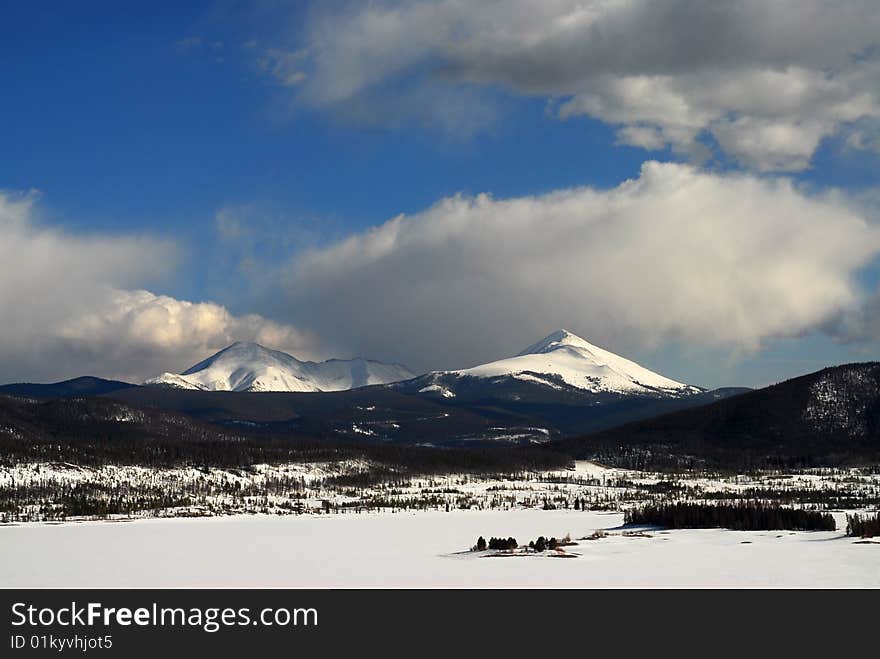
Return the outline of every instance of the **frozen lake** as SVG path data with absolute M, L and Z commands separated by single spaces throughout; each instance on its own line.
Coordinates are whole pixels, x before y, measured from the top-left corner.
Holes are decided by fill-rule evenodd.
M 0 526 L 0 585 L 6 587 L 641 587 L 880 587 L 880 543 L 860 543 L 843 535 L 843 515 L 837 516 L 838 532 L 737 532 L 722 530 L 650 531 L 651 537 L 623 537 L 619 532 L 622 514 L 561 510 L 464 511 L 280 517 L 255 516 Z M 579 558 L 523 557 L 490 558 L 466 551 L 480 536 L 514 536 L 521 544 L 540 535 L 580 538 L 599 528 L 611 529 L 607 538 L 582 541 L 571 549 Z

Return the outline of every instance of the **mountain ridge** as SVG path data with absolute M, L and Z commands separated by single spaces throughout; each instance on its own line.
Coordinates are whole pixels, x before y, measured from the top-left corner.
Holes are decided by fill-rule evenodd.
M 329 392 L 387 383 L 411 378 L 415 375 L 404 366 L 359 358 L 346 360 L 333 358 L 321 362 L 303 361 L 281 351 L 270 349 L 254 342 L 235 342 L 180 373 L 166 373 L 146 381 L 145 385 L 209 391 L 248 391 Z
M 40 398 L 61 398 L 83 396 L 97 396 L 139 386 L 134 384 L 122 381 L 105 379 L 93 376 L 80 376 L 74 378 L 52 383 L 35 383 L 25 382 L 0 385 L 0 394 L 19 396 L 28 396 Z
M 680 467 L 684 458 L 698 464 L 736 466 L 740 468 L 765 467 L 769 465 L 806 466 L 845 464 L 855 456 L 876 460 L 880 457 L 880 362 L 864 362 L 834 366 L 702 406 L 665 414 L 577 437 L 560 440 L 555 447 L 577 458 L 591 458 L 633 467 L 665 466 L 668 457 L 676 456 L 670 463 Z

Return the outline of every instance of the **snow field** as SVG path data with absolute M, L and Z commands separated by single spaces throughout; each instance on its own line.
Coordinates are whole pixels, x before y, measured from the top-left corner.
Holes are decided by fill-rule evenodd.
M 556 510 L 470 511 L 281 517 L 259 516 L 30 525 L 0 527 L 0 586 L 13 587 L 479 587 L 880 587 L 880 543 L 860 543 L 837 532 L 736 532 L 721 530 L 648 531 L 649 537 L 624 537 L 618 529 L 622 514 Z M 521 544 L 539 535 L 583 537 L 600 527 L 611 529 L 607 538 L 581 541 L 569 549 L 580 557 L 564 560 L 543 556 L 492 558 L 468 550 L 479 535 L 515 536 Z

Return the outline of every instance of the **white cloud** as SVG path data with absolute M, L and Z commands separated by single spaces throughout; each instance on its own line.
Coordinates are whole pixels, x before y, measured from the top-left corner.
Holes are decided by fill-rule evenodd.
M 567 327 L 596 342 L 623 351 L 679 339 L 695 345 L 753 350 L 770 338 L 799 336 L 859 307 L 864 295 L 856 280 L 858 271 L 880 253 L 880 230 L 835 194 L 814 195 L 786 180 L 703 173 L 689 166 L 646 162 L 639 178 L 606 191 L 580 187 L 540 196 L 497 200 L 487 195 L 450 197 L 413 216 L 401 215 L 372 230 L 299 256 L 289 278 L 292 310 L 325 337 L 369 355 L 400 360 L 414 368 L 458 367 L 510 353 L 557 327 Z
M 271 347 L 293 352 L 303 359 L 313 356 L 317 342 L 314 336 L 287 325 L 277 323 L 255 314 L 236 316 L 220 305 L 209 302 L 194 303 L 156 294 L 143 290 L 109 290 L 96 307 L 61 321 L 55 329 L 55 336 L 74 352 L 91 355 L 129 373 L 130 378 L 143 380 L 143 375 L 154 375 L 164 371 L 179 371 L 237 340 L 258 342 Z
M 501 87 L 517 93 L 558 98 L 560 117 L 587 115 L 619 127 L 619 141 L 652 150 L 665 145 L 698 157 L 705 155 L 706 137 L 743 165 L 763 171 L 805 169 L 821 140 L 860 127 L 850 146 L 876 145 L 877 120 L 880 116 L 880 5 L 874 0 L 834 3 L 821 0 L 732 0 L 721 4 L 696 0 L 491 0 L 484 2 L 441 0 L 426 2 L 392 2 L 351 3 L 342 8 L 325 9 L 309 22 L 300 45 L 289 54 L 297 60 L 299 99 L 319 108 L 360 108 L 359 112 L 396 116 L 402 104 L 411 111 L 429 111 L 432 122 L 448 111 L 450 123 L 463 123 L 467 105 L 488 117 L 486 103 L 473 94 L 474 86 Z M 386 102 L 381 108 L 373 103 L 379 91 Z M 456 96 L 453 84 L 467 90 L 467 95 Z M 439 107 L 431 100 L 446 99 Z
M 255 315 L 235 316 L 222 306 L 211 303 L 193 303 L 132 288 L 161 279 L 174 267 L 175 249 L 167 243 L 143 237 L 76 236 L 39 223 L 35 195 L 0 194 L 0 316 L 3 328 L 0 343 L 0 382 L 25 379 L 43 381 L 89 374 L 137 381 L 165 370 L 180 370 L 235 340 L 256 340 L 267 345 L 308 355 L 315 342 L 312 336 Z
M 702 134 L 707 131 L 726 152 L 747 166 L 763 171 L 805 169 L 822 139 L 838 132 L 842 127 L 865 117 L 880 117 L 880 99 L 870 91 L 880 80 L 879 75 L 866 76 L 864 71 L 836 76 L 800 68 L 789 68 L 784 70 L 752 70 L 669 75 L 609 77 L 598 80 L 590 91 L 577 94 L 560 108 L 560 116 L 589 115 L 623 127 L 619 134 L 623 142 L 654 148 L 659 144 L 670 144 L 683 151 L 693 150 Z M 628 138 L 628 132 L 636 128 L 652 129 L 656 138 L 649 144 Z

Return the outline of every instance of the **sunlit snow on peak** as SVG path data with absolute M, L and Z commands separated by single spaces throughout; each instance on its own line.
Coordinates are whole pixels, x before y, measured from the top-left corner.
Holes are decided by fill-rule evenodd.
M 508 376 L 533 382 L 536 374 L 556 376 L 571 386 L 595 392 L 691 394 L 698 392 L 698 388 L 669 379 L 620 356 L 594 345 L 565 329 L 559 329 L 513 357 L 454 372 L 459 375 L 485 378 Z
M 413 374 L 406 367 L 358 358 L 350 360 L 333 359 L 322 362 L 301 361 L 291 355 L 250 342 L 236 342 L 180 374 L 166 373 L 145 383 L 178 388 L 217 391 L 277 391 L 300 392 L 338 391 L 369 385 L 384 384 L 412 378 Z

